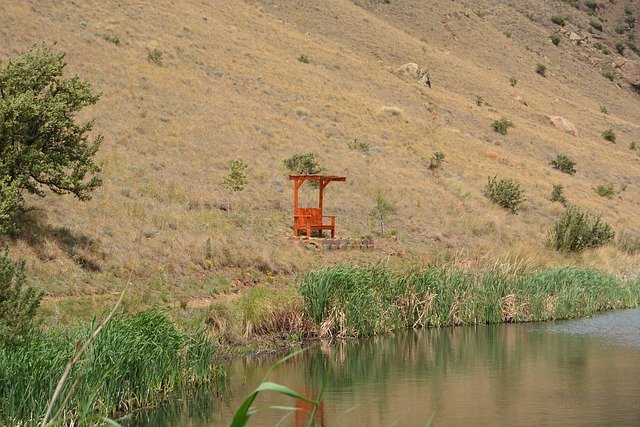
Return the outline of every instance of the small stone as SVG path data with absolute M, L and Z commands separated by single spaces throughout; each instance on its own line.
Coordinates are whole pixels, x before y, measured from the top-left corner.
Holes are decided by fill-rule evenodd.
M 148 228 L 143 231 L 143 233 L 144 237 L 149 238 L 150 238 L 154 237 L 157 233 L 158 232 L 157 229 L 153 228 Z

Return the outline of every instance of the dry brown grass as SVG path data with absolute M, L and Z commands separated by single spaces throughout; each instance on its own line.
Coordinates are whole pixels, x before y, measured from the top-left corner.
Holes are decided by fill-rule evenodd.
M 87 204 L 66 198 L 28 199 L 38 210 L 37 238 L 11 240 L 12 255 L 26 257 L 31 275 L 45 291 L 57 296 L 102 294 L 114 291 L 132 270 L 140 293 L 156 293 L 154 301 L 210 294 L 242 280 L 289 282 L 294 273 L 316 265 L 356 259 L 370 261 L 389 256 L 402 257 L 403 262 L 428 262 L 454 258 L 470 266 L 508 256 L 515 251 L 533 256 L 542 264 L 574 263 L 627 272 L 637 268 L 639 258 L 608 248 L 573 258 L 548 252 L 543 246 L 547 231 L 560 209 L 546 200 L 551 181 L 563 183 L 568 201 L 599 213 L 617 229 L 640 230 L 640 167 L 637 153 L 627 149 L 628 141 L 640 141 L 640 103 L 637 95 L 602 78 L 591 61 L 605 66 L 605 57 L 567 42 L 557 47 L 547 42 L 551 15 L 561 12 L 586 29 L 589 17 L 562 3 L 549 7 L 532 0 L 474 2 L 473 7 L 451 1 L 353 2 L 345 0 L 299 1 L 149 1 L 109 3 L 92 0 L 73 4 L 65 1 L 29 2 L 11 0 L 0 5 L 0 59 L 13 57 L 35 43 L 56 41 L 58 49 L 68 52 L 69 71 L 88 79 L 104 96 L 85 116 L 96 118 L 96 129 L 106 137 L 99 158 L 104 168 L 104 185 Z M 292 244 L 288 239 L 292 194 L 282 160 L 296 153 L 312 151 L 329 173 L 349 176 L 347 183 L 331 184 L 325 197 L 326 211 L 338 215 L 338 234 L 355 238 L 373 233 L 368 215 L 379 192 L 395 203 L 398 213 L 391 226 L 398 231 L 398 242 L 381 243 L 393 249 L 372 253 L 314 253 Z M 488 176 L 514 177 L 522 184 L 528 199 L 519 215 L 510 215 L 493 206 L 480 194 Z M 230 158 L 247 162 L 248 187 L 233 195 L 221 185 Z M 392 72 L 407 61 L 428 67 L 434 87 L 430 90 Z M 565 153 L 577 161 L 579 172 L 570 178 L 547 166 L 557 153 Z M 626 190 L 613 200 L 594 197 L 592 187 L 596 182 L 628 183 Z M 559 114 L 574 122 L 583 137 L 575 138 L 549 126 L 546 115 Z M 446 164 L 434 175 L 423 164 L 435 150 L 446 154 Z M 489 124 L 504 116 L 516 124 L 505 137 L 493 133 Z M 612 127 L 621 143 L 602 143 L 600 133 Z M 354 138 L 373 147 L 368 154 L 348 149 Z M 148 50 L 162 51 L 162 67 L 147 61 Z M 540 78 L 533 70 L 539 61 L 548 65 L 548 78 Z M 103 39 L 103 34 L 118 35 L 120 46 Z M 491 105 L 478 108 L 474 99 L 479 94 Z M 610 22 L 623 9 L 606 9 Z M 303 51 L 312 59 L 308 65 L 297 60 Z M 510 87 L 509 76 L 518 76 L 518 86 Z M 611 114 L 602 115 L 598 106 L 607 105 Z M 60 229 L 73 238 L 60 239 Z M 313 201 L 314 190 L 302 196 Z M 213 270 L 224 277 L 212 280 Z M 481 18 L 473 11 L 487 11 Z

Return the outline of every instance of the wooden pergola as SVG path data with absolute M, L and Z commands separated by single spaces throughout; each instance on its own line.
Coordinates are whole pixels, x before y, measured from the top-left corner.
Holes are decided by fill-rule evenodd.
M 314 175 L 290 175 L 289 179 L 294 181 L 294 236 L 298 236 L 299 231 L 304 231 L 307 237 L 311 237 L 312 231 L 316 231 L 329 230 L 333 239 L 335 236 L 335 216 L 323 216 L 323 194 L 324 190 L 329 183 L 334 181 L 339 182 L 345 182 L 347 177 L 312 174 Z M 299 205 L 299 187 L 306 181 L 317 181 L 319 190 L 318 207 L 314 208 L 307 207 L 301 208 Z M 329 219 L 329 223 L 324 222 L 325 217 Z

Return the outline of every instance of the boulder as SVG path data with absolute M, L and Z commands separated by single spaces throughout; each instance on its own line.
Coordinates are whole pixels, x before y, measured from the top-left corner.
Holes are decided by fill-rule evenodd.
M 571 32 L 569 35 L 569 40 L 577 44 L 580 44 L 583 39 L 581 36 L 574 32 Z
M 612 64 L 614 68 L 618 69 L 621 78 L 635 89 L 640 91 L 640 64 L 634 61 L 624 58 L 622 58 L 617 60 Z
M 408 76 L 412 78 L 419 79 L 420 83 L 424 84 L 431 87 L 430 77 L 429 73 L 427 69 L 422 69 L 415 63 L 408 63 L 401 66 L 396 69 L 396 73 Z
M 547 116 L 553 126 L 556 128 L 574 136 L 575 137 L 580 137 L 579 133 L 575 125 L 561 116 Z

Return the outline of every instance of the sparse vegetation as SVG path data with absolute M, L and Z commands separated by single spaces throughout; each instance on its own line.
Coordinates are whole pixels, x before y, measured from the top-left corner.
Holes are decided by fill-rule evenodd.
M 572 175 L 576 173 L 575 167 L 576 163 L 574 160 L 563 154 L 559 154 L 555 159 L 550 162 L 554 169 L 560 170 L 562 172 L 567 174 Z
M 102 141 L 101 135 L 90 140 L 89 135 L 94 122 L 76 123 L 77 114 L 85 107 L 96 103 L 100 95 L 93 92 L 89 84 L 76 76 L 68 79 L 63 76 L 65 70 L 64 53 L 56 53 L 48 46 L 33 48 L 26 53 L 4 64 L 0 63 L 0 114 L 3 118 L 0 127 L 0 230 L 0 234 L 15 230 L 17 216 L 24 205 L 22 191 L 42 197 L 46 194 L 44 190 L 48 189 L 57 194 L 71 194 L 82 200 L 90 199 L 92 191 L 102 183 L 98 175 L 100 168 L 93 159 Z
M 590 26 L 595 29 L 601 32 L 603 31 L 603 27 L 601 22 L 597 20 L 590 20 L 589 23 Z
M 103 34 L 102 37 L 105 41 L 112 43 L 118 46 L 121 44 L 121 40 L 119 36 L 114 34 Z
M 248 165 L 241 160 L 235 159 L 229 162 L 230 171 L 228 175 L 224 178 L 223 183 L 224 186 L 235 192 L 243 190 L 247 184 L 246 171 Z
M 566 24 L 566 17 L 558 15 L 554 15 L 551 19 L 552 22 L 557 25 L 562 26 L 564 27 Z
M 625 46 L 624 43 L 620 42 L 619 42 L 615 45 L 617 52 L 621 55 L 623 55 L 625 50 Z
M 611 129 L 608 129 L 604 131 L 603 130 L 602 135 L 603 139 L 613 143 L 616 143 L 616 136 L 615 132 Z
M 549 197 L 549 200 L 553 202 L 558 202 L 562 204 L 566 206 L 567 202 L 566 198 L 564 194 L 564 189 L 562 185 L 560 184 L 554 184 L 553 188 Z
M 476 105 L 478 106 L 482 106 L 484 103 L 484 98 L 481 96 L 477 95 L 476 98 Z
M 444 153 L 441 152 L 436 150 L 430 158 L 428 168 L 432 170 L 439 169 L 444 161 L 445 157 Z
M 510 121 L 504 118 L 503 118 L 499 120 L 495 120 L 492 124 L 492 127 L 494 131 L 502 135 L 506 135 L 508 133 L 508 129 L 515 126 L 514 125 L 511 121 Z
M 597 2 L 593 0 L 589 0 L 585 2 L 585 5 L 591 12 L 595 12 L 597 8 Z
M 543 63 L 538 63 L 535 70 L 537 74 L 542 75 L 540 76 L 546 77 L 546 73 L 547 69 L 546 65 L 542 64 Z
M 618 249 L 631 255 L 640 254 L 640 234 L 624 231 L 620 233 L 618 238 L 616 242 Z
M 513 87 L 517 86 L 518 80 L 515 76 L 511 76 L 509 79 L 510 85 Z
M 606 55 L 610 55 L 611 53 L 610 49 L 605 45 L 599 42 L 596 42 L 593 47 L 599 50 L 604 54 Z
M 622 35 L 627 30 L 627 26 L 621 24 L 617 24 L 619 25 L 616 25 L 615 29 L 614 29 L 616 33 Z
M 633 141 L 631 143 L 630 141 L 629 148 L 631 150 L 636 150 L 636 143 L 637 142 Z
M 602 184 L 595 187 L 594 188 L 595 193 L 602 197 L 606 198 L 611 199 L 615 196 L 616 192 L 614 187 L 613 184 Z
M 613 70 L 609 69 L 602 71 L 602 75 L 606 78 L 611 81 L 614 81 L 615 74 L 614 74 Z
M 308 55 L 306 54 L 302 54 L 298 57 L 298 61 L 303 63 L 308 64 L 310 63 L 310 59 Z
M 353 139 L 353 140 L 348 143 L 348 147 L 352 150 L 357 151 L 359 151 L 366 154 L 370 152 L 371 148 L 370 144 L 364 141 L 362 141 L 356 138 Z
M 610 225 L 603 221 L 600 216 L 593 216 L 574 206 L 568 208 L 556 222 L 550 233 L 549 240 L 549 245 L 554 249 L 559 251 L 578 252 L 591 248 L 602 246 L 612 241 L 615 236 L 614 232 Z
M 158 66 L 162 66 L 163 64 L 163 52 L 160 50 L 156 48 L 152 49 L 149 49 L 148 52 L 147 56 L 147 60 L 151 63 Z
M 484 190 L 484 195 L 494 203 L 511 212 L 516 214 L 516 210 L 519 205 L 526 200 L 519 183 L 510 178 L 503 178 L 498 180 L 496 176 L 489 178 Z
M 552 43 L 557 46 L 559 45 L 561 40 L 559 36 L 556 34 L 551 34 L 550 37 L 549 37 Z
M 607 107 L 602 105 L 600 107 L 600 112 L 607 115 L 609 114 L 609 111 Z

